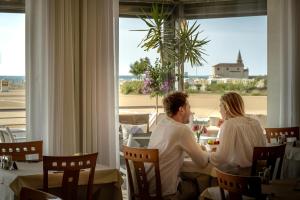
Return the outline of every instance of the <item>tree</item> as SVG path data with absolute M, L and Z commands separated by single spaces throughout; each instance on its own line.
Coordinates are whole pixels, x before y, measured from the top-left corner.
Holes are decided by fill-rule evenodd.
M 148 67 L 148 66 L 152 66 L 151 65 L 150 61 L 148 57 L 144 57 L 146 58 L 141 58 L 137 61 L 136 61 L 132 64 L 130 66 L 130 70 L 129 72 L 139 79 L 142 79 L 143 74 L 144 74 Z

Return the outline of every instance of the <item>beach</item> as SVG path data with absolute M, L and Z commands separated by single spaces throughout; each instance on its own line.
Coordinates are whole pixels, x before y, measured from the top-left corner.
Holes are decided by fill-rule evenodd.
M 217 94 L 189 94 L 189 100 L 191 107 L 191 111 L 195 113 L 195 116 L 199 117 L 220 116 L 219 111 L 219 100 L 221 95 Z M 250 114 L 254 114 L 267 115 L 267 96 L 242 96 L 245 103 L 245 109 L 246 113 Z M 119 94 L 119 105 L 121 108 L 126 106 L 151 106 L 155 107 L 155 98 L 152 98 L 148 95 L 127 95 Z M 120 109 L 120 113 L 128 113 L 132 112 L 137 113 L 141 112 L 142 113 L 146 113 L 153 112 L 155 109 L 129 109 Z M 162 106 L 162 97 L 160 97 L 158 101 L 160 106 Z M 164 112 L 161 107 L 158 112 Z
M 8 92 L 0 92 L 0 125 L 11 124 L 26 124 L 25 103 L 25 90 L 12 90 Z M 191 107 L 191 111 L 194 112 L 196 117 L 206 117 L 215 116 L 219 117 L 219 104 L 220 94 L 189 94 L 189 100 Z M 129 95 L 119 94 L 119 113 L 155 113 L 155 98 L 152 98 L 148 95 Z M 245 103 L 245 107 L 246 113 L 250 114 L 254 114 L 267 115 L 267 96 L 243 96 Z M 162 97 L 159 97 L 159 106 L 162 107 Z M 163 108 L 159 108 L 159 112 L 163 112 Z M 132 108 L 129 107 L 136 107 Z

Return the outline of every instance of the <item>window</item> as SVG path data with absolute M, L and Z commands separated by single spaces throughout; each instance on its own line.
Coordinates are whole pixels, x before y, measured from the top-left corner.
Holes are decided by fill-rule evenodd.
M 22 138 L 22 133 L 25 129 L 26 125 L 25 100 L 25 13 L 0 13 L 0 82 L 0 128 L 9 127 L 10 129 L 17 138 Z
M 267 116 L 267 89 L 266 85 L 267 79 L 267 16 L 248 16 L 246 17 L 239 17 L 217 18 L 189 20 L 189 24 L 193 24 L 196 20 L 197 25 L 200 25 L 201 32 L 198 37 L 210 39 L 210 41 L 204 49 L 206 54 L 204 57 L 203 66 L 197 67 L 197 70 L 186 64 L 186 69 L 191 76 L 189 83 L 190 89 L 193 93 L 193 97 L 198 93 L 199 96 L 206 96 L 201 99 L 201 103 L 191 104 L 192 111 L 196 107 L 195 116 L 202 117 L 216 116 L 220 117 L 218 107 L 218 97 L 214 100 L 210 99 L 205 101 L 205 97 L 211 95 L 221 94 L 228 91 L 235 91 L 241 94 L 245 101 L 245 109 L 247 114 L 257 114 Z M 193 87 L 193 83 L 201 82 L 204 86 L 202 91 L 196 91 Z M 221 65 L 215 69 L 217 73 L 213 74 L 213 65 Z M 255 32 L 250 31 L 249 27 L 257 27 Z M 263 120 L 262 125 L 266 125 L 266 120 Z M 224 71 L 220 69 L 224 66 Z M 250 101 L 250 99 L 255 99 L 255 101 Z
M 191 105 L 194 114 L 200 117 L 219 116 L 219 95 L 225 92 L 234 90 L 242 95 L 247 103 L 250 98 L 257 98 L 258 106 L 246 105 L 246 113 L 267 115 L 267 89 L 266 85 L 267 79 L 267 27 L 266 4 L 260 4 L 256 8 L 240 2 L 236 4 L 242 4 L 243 10 L 235 11 L 233 6 L 228 5 L 228 9 L 232 12 L 229 14 L 225 13 L 226 9 L 220 8 L 213 12 L 204 8 L 199 3 L 201 12 L 197 13 L 197 8 L 193 8 L 193 3 L 187 2 L 184 8 L 188 23 L 191 25 L 196 21 L 196 25 L 200 25 L 200 31 L 199 38 L 206 38 L 211 41 L 204 47 L 204 51 L 202 65 L 192 67 L 187 63 L 185 63 L 185 71 L 187 75 L 185 78 L 185 91 L 193 93 L 192 98 L 200 98 L 196 105 Z M 138 29 L 144 29 L 139 25 L 144 23 L 139 19 L 120 18 L 120 60 L 120 84 L 122 85 L 127 77 L 121 75 L 122 69 L 127 69 L 126 75 L 133 78 L 129 71 L 130 64 L 142 57 L 149 56 L 152 63 L 155 52 L 144 52 L 138 45 L 140 41 L 141 37 L 137 37 L 137 33 L 129 30 Z M 128 95 L 120 94 L 120 106 L 127 105 L 140 105 L 142 101 L 130 101 L 138 98 Z M 124 9 L 124 16 L 128 15 L 133 16 L 128 9 Z M 145 101 L 147 105 L 155 103 L 148 103 L 154 100 L 147 97 L 149 101 Z M 132 61 L 126 63 L 122 61 L 130 57 Z M 138 53 L 132 53 L 128 57 L 128 52 L 138 51 Z M 244 16 L 242 17 L 231 17 L 227 15 L 236 16 Z M 207 97 L 217 97 L 212 100 Z M 263 9 L 256 9 L 261 6 Z M 256 27 L 254 32 L 252 27 Z M 127 88 L 126 93 L 131 88 Z M 199 19 L 195 19 L 198 15 Z M 128 48 L 133 49 L 129 51 Z
M 135 30 L 141 30 L 146 29 L 146 25 L 141 19 L 137 18 L 119 18 L 119 82 L 120 86 L 119 101 L 119 114 L 130 113 L 155 113 L 155 98 L 151 98 L 147 95 L 143 94 L 143 86 L 144 80 L 142 76 L 140 77 L 135 76 L 134 74 L 130 72 L 131 68 L 129 67 L 133 65 L 137 62 L 140 63 L 142 59 L 149 58 L 149 61 L 153 66 L 159 54 L 155 51 L 151 50 L 148 52 L 144 51 L 141 47 L 138 46 L 141 41 L 145 36 L 146 32 L 140 31 L 132 31 Z M 161 97 L 159 101 L 159 105 L 161 108 Z M 164 112 L 163 111 L 160 107 L 160 112 Z

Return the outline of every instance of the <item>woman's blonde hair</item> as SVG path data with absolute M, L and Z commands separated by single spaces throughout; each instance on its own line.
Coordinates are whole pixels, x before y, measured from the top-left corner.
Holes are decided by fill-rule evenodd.
M 238 93 L 234 92 L 228 92 L 221 96 L 220 100 L 221 104 L 223 104 L 226 114 L 228 118 L 231 118 L 239 116 L 244 116 L 245 113 L 244 108 L 244 103 L 242 98 Z

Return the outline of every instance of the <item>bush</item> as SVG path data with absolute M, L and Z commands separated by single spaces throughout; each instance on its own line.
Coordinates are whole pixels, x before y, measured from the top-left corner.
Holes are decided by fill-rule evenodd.
M 246 84 L 240 83 L 213 83 L 209 85 L 207 85 L 207 89 L 205 89 L 209 92 L 218 93 L 222 93 L 230 91 L 235 91 L 243 94 L 254 95 L 256 96 L 261 95 L 265 95 L 266 92 L 264 91 L 260 91 L 256 86 L 257 81 L 253 81 Z
M 199 90 L 196 90 L 194 89 L 189 88 L 185 90 L 188 94 L 196 94 L 200 93 Z
M 121 88 L 121 93 L 124 94 L 142 94 L 142 90 L 144 83 L 143 81 L 127 81 L 122 84 L 120 90 Z

